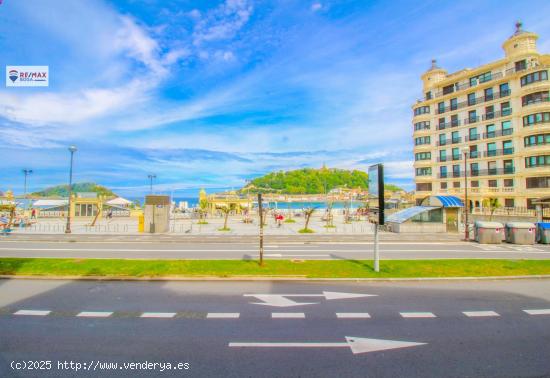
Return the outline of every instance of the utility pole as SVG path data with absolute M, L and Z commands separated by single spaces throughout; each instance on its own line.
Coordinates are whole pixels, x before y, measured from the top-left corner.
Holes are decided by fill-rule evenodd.
M 23 169 L 22 171 L 24 174 L 24 198 L 28 197 L 27 196 L 27 179 L 28 175 L 32 174 L 33 172 L 33 170 L 29 169 Z
M 73 145 L 72 144 L 69 148 L 70 154 L 70 168 L 69 177 L 68 202 L 67 221 L 65 233 L 71 233 L 71 211 L 72 191 L 72 184 L 73 166 L 73 162 L 74 154 L 77 150 L 77 147 Z
M 156 179 L 157 176 L 154 174 L 149 174 L 148 176 L 150 183 L 150 194 L 153 194 L 153 179 Z
M 260 262 L 260 266 L 263 266 L 263 256 L 264 252 L 263 239 L 264 238 L 263 233 L 263 223 L 264 225 L 263 217 L 263 213 L 262 194 L 258 192 L 258 207 L 260 223 L 259 237 L 259 241 L 260 245 L 259 244 L 260 252 L 259 250 Z
M 468 194 L 467 173 L 467 159 L 469 151 L 469 147 L 464 147 L 463 151 L 464 157 L 464 181 L 465 199 L 464 203 L 465 215 L 465 222 L 464 220 L 465 228 L 465 241 L 469 241 L 469 234 L 468 213 Z

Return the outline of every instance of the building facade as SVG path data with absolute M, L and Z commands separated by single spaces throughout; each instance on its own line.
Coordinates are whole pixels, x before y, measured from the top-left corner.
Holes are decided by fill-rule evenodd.
M 538 35 L 522 30 L 521 23 L 517 23 L 515 33 L 502 44 L 505 55 L 503 59 L 472 69 L 466 69 L 450 74 L 432 61 L 432 67 L 422 75 L 424 97 L 413 106 L 413 125 L 415 182 L 416 186 L 415 199 L 417 203 L 431 195 L 454 195 L 464 199 L 466 184 L 469 208 L 484 207 L 495 197 L 502 207 L 533 208 L 532 201 L 550 194 L 550 82 L 548 77 L 550 69 L 550 55 L 538 53 L 536 43 Z

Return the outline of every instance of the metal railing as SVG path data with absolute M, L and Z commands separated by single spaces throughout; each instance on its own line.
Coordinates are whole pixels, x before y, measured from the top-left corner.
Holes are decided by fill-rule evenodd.
M 488 139 L 498 137 L 512 135 L 513 133 L 513 128 L 507 128 L 509 129 L 504 129 L 492 131 L 491 132 L 483 133 L 483 137 L 484 139 Z
M 493 157 L 498 156 L 509 155 L 514 153 L 514 148 L 503 148 L 505 149 L 501 149 L 489 150 L 483 151 L 483 157 Z
M 490 112 L 483 115 L 482 116 L 482 120 L 488 120 L 503 117 L 510 116 L 512 113 L 512 108 L 505 108 L 499 111 Z

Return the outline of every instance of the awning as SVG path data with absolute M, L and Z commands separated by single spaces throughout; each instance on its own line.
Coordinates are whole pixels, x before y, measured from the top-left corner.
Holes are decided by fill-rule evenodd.
M 439 207 L 429 206 L 414 206 L 409 208 L 408 208 L 392 214 L 387 217 L 385 221 L 393 223 L 403 223 L 408 220 L 418 215 L 431 210 L 437 209 Z
M 445 207 L 445 208 L 452 207 L 464 207 L 463 203 L 458 197 L 454 196 L 444 196 L 438 195 L 440 196 L 432 196 L 428 197 L 422 201 L 422 205 L 428 206 Z

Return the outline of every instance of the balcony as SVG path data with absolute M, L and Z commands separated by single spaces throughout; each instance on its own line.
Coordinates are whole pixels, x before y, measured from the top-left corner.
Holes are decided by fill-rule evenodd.
M 540 98 L 536 98 L 528 101 L 522 101 L 522 105 L 523 107 L 540 104 L 548 102 L 550 102 L 550 97 L 544 97 Z
M 460 137 L 456 137 L 458 138 L 452 138 L 451 140 L 451 144 L 457 144 L 462 142 L 462 138 Z
M 493 157 L 498 156 L 509 155 L 514 153 L 514 148 L 506 148 L 504 149 L 499 149 L 483 151 L 483 157 Z
M 477 116 L 473 116 L 475 117 L 471 117 L 464 119 L 464 123 L 465 125 L 475 123 L 479 121 L 481 117 Z
M 435 112 L 437 114 L 442 114 L 449 111 L 455 111 L 464 108 L 495 100 L 509 96 L 512 92 L 509 90 L 505 90 L 486 96 L 478 97 L 471 101 L 465 101 L 459 102 L 454 105 L 450 104 L 450 106 L 438 107 Z
M 452 143 L 451 142 L 450 140 L 438 140 L 440 141 L 436 141 L 436 146 L 444 146 Z
M 497 130 L 485 133 L 483 133 L 483 138 L 485 139 L 489 139 L 498 137 L 511 135 L 513 133 L 513 129 L 512 128 L 508 128 L 508 129 Z
M 465 136 L 465 142 L 471 141 L 475 141 L 481 139 L 481 134 L 471 134 L 473 135 L 469 135 Z
M 490 176 L 505 175 L 516 173 L 514 167 L 508 168 L 501 168 L 481 169 L 469 171 L 467 173 L 469 177 Z M 438 174 L 438 178 L 446 178 L 450 177 L 455 178 L 464 177 L 464 170 L 459 172 L 455 172 L 443 174 Z
M 512 114 L 512 108 L 505 108 L 500 111 L 485 113 L 487 114 L 482 115 L 482 119 L 483 121 L 508 116 Z
M 443 162 L 450 161 L 450 158 L 446 156 L 439 156 L 441 157 L 437 157 L 437 162 Z
M 456 127 L 460 126 L 460 121 L 458 120 L 450 121 L 452 122 L 440 123 L 437 126 L 437 130 L 443 130 L 447 128 Z

